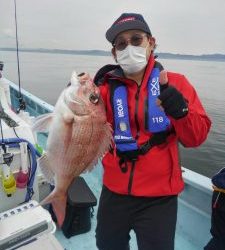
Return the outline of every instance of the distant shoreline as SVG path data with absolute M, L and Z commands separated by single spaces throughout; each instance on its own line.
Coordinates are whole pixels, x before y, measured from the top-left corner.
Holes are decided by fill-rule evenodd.
M 53 49 L 41 49 L 43 48 L 38 49 L 26 48 L 22 48 L 18 50 L 21 52 L 40 53 L 62 54 L 79 55 L 100 56 L 109 56 L 112 54 L 108 51 L 100 50 L 73 50 Z M 155 53 L 159 58 L 166 59 L 170 59 L 191 60 L 196 60 L 215 61 L 225 61 L 225 55 L 223 54 L 213 54 L 193 55 L 188 55 L 178 54 L 168 53 L 158 52 L 160 53 Z M 14 48 L 0 48 L 0 51 L 16 51 L 16 49 Z

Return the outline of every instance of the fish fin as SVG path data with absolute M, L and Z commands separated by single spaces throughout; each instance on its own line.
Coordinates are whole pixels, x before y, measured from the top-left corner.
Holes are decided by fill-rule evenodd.
M 50 167 L 49 162 L 49 160 L 46 154 L 46 153 L 42 155 L 38 160 L 38 166 L 39 166 L 41 171 L 47 180 L 50 184 L 54 185 L 55 181 L 54 183 L 54 174 Z
M 41 115 L 37 117 L 36 117 L 32 126 L 32 131 L 37 132 L 44 132 L 49 131 L 49 128 L 52 122 L 53 118 L 53 113 L 48 113 L 46 114 Z
M 93 168 L 97 165 L 100 158 L 102 158 L 109 149 L 112 144 L 113 139 L 112 136 L 112 129 L 110 124 L 108 123 L 106 123 L 106 125 L 104 129 L 104 133 L 102 137 L 100 138 L 99 139 L 100 146 L 97 153 L 96 152 L 96 156 L 93 160 L 89 165 L 85 171 L 84 169 L 84 172 L 93 170 Z
M 81 173 L 84 173 L 92 171 L 94 168 L 98 163 L 99 157 L 100 159 L 99 155 L 97 155 L 88 166 L 85 170 L 84 168 L 84 171 Z
M 66 194 L 65 194 L 61 192 L 56 191 L 58 190 L 53 190 L 53 192 L 48 195 L 45 199 L 40 202 L 40 204 L 41 206 L 46 205 L 51 203 L 53 208 L 53 210 L 55 214 L 57 219 L 57 223 L 60 228 L 63 224 L 65 218 L 66 212 L 66 208 L 67 198 Z
M 104 129 L 104 132 L 101 138 L 100 145 L 97 155 L 98 158 L 103 157 L 108 150 L 109 150 L 111 145 L 112 145 L 113 140 L 112 133 L 112 129 L 110 124 L 108 123 L 106 123 L 103 129 Z

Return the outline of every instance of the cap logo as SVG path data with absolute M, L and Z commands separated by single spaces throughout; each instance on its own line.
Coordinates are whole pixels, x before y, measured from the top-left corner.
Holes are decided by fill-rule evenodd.
M 117 24 L 123 23 L 128 21 L 132 21 L 135 20 L 135 17 L 127 17 L 125 18 L 124 18 L 118 21 Z

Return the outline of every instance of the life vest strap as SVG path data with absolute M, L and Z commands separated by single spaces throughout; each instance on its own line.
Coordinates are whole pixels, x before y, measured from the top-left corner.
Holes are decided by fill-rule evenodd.
M 145 143 L 140 146 L 139 150 L 139 154 L 143 155 L 147 153 L 149 150 L 155 146 L 165 143 L 168 136 L 172 133 L 174 133 L 170 130 L 168 131 L 164 131 L 156 133 L 154 133 L 152 137 Z
M 122 152 L 117 149 L 116 152 L 118 157 L 120 157 L 119 164 L 122 172 L 125 173 L 127 172 L 128 168 L 128 162 L 132 162 L 133 163 L 137 161 L 139 155 L 144 155 L 151 149 L 155 146 L 165 143 L 168 136 L 175 132 L 172 130 L 168 130 L 170 131 L 164 131 L 156 133 L 154 133 L 150 139 L 139 147 L 137 150 L 133 150 Z

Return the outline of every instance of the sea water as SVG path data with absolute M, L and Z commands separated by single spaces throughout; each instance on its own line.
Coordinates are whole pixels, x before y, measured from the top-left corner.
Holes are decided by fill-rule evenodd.
M 212 121 L 212 127 L 207 139 L 200 147 L 188 149 L 181 146 L 181 162 L 183 166 L 209 177 L 216 173 L 219 169 L 225 166 L 225 69 L 225 62 L 211 61 L 162 59 L 158 58 L 166 70 L 180 73 L 185 75 L 195 88 L 205 109 Z M 40 53 L 20 52 L 21 87 L 42 99 L 54 105 L 60 93 L 70 80 L 71 73 L 74 69 L 78 73 L 86 71 L 93 76 L 99 68 L 106 64 L 115 63 L 111 57 L 107 56 L 68 55 L 62 54 Z M 18 83 L 16 56 L 16 52 L 6 52 L 0 51 L 0 60 L 5 63 L 4 73 L 7 78 L 16 83 Z

